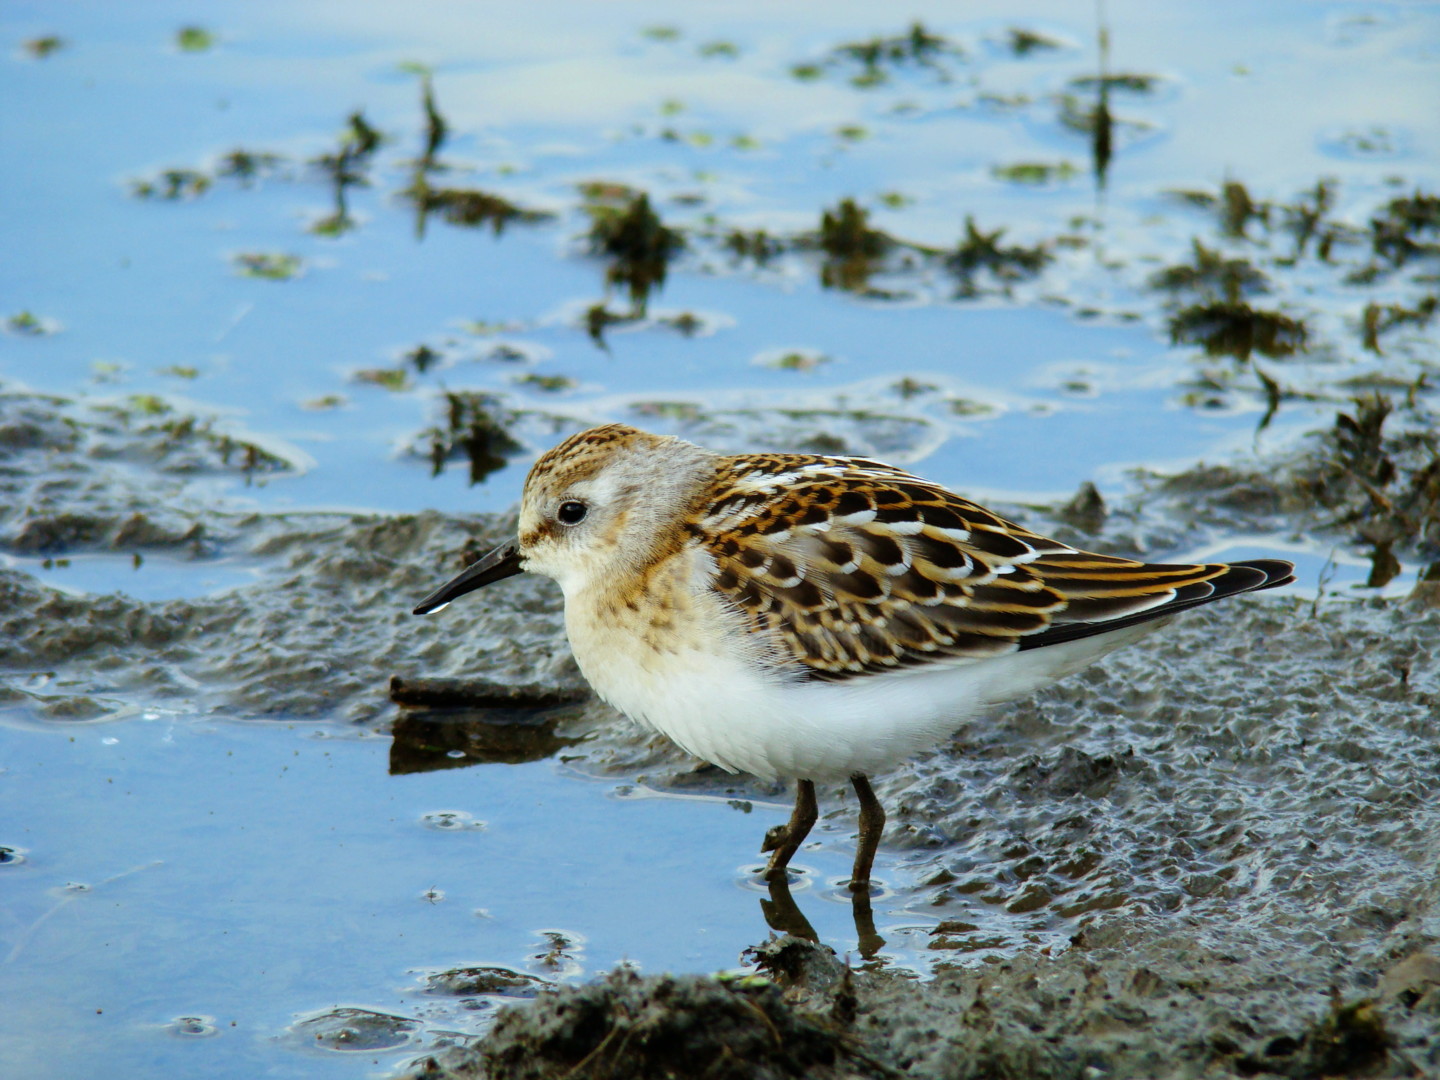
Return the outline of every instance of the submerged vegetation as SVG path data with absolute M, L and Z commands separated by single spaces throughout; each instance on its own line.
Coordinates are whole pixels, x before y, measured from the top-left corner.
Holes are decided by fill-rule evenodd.
M 430 218 L 501 237 L 512 226 L 582 225 L 574 240 L 602 266 L 603 295 L 564 320 L 604 351 L 615 329 L 704 331 L 708 320 L 691 312 L 649 315 L 650 302 L 684 252 L 701 268 L 812 274 L 821 286 L 884 302 L 937 294 L 962 303 L 993 295 L 1068 304 L 1083 316 L 1144 317 L 1065 296 L 1064 274 L 1114 273 L 1154 295 L 1156 329 L 1178 347 L 1194 350 L 1197 368 L 1179 400 L 1197 408 L 1232 408 L 1246 398 L 1263 406 L 1262 431 L 1288 402 L 1335 401 L 1332 464 L 1304 481 L 1316 504 L 1334 509 L 1334 528 L 1355 527 L 1361 540 L 1391 551 L 1434 534 L 1435 467 L 1424 438 L 1387 434 L 1385 409 L 1369 397 L 1353 405 L 1354 389 L 1295 384 L 1293 366 L 1258 365 L 1257 359 L 1293 362 L 1310 351 L 1338 359 L 1384 358 L 1409 365 L 1413 398 L 1427 396 L 1430 384 L 1413 378 L 1418 345 L 1440 308 L 1433 261 L 1440 255 L 1440 197 L 1419 188 L 1389 196 L 1356 224 L 1353 208 L 1343 217 L 1339 182 L 1323 177 L 1288 200 L 1257 196 L 1238 177 L 1224 177 L 1214 188 L 1172 192 L 1197 220 L 1185 252 L 1162 251 L 1097 263 L 1099 219 L 1077 215 L 1064 230 L 1027 227 L 1023 240 L 1009 240 L 1018 223 L 981 225 L 958 206 L 959 241 L 901 235 L 875 223 L 876 214 L 905 215 L 915 196 L 891 190 L 843 196 L 819 211 L 818 228 L 789 229 L 728 222 L 704 186 L 715 174 L 697 169 L 690 185 L 659 194 L 604 176 L 578 185 L 578 202 L 558 212 L 534 209 L 506 194 L 455 177 L 471 166 L 441 159 L 453 136 L 428 69 L 411 64 L 419 89 L 418 155 L 407 160 L 408 183 L 396 193 L 412 207 L 419 237 Z M 1101 31 L 1098 69 L 1070 77 L 1052 97 L 974 92 L 974 102 L 999 109 L 1058 108 L 1059 126 L 1087 140 L 1094 182 L 1102 187 L 1116 155 L 1146 124 L 1113 115 L 1111 99 L 1135 102 L 1156 96 L 1163 80 L 1151 73 L 1108 70 L 1109 36 Z M 917 22 L 901 33 L 844 43 L 792 72 L 801 80 L 840 76 L 863 91 L 895 82 L 903 72 L 942 84 L 970 61 L 959 43 Z M 422 432 L 417 443 L 437 474 L 451 461 L 466 460 L 476 483 L 521 451 L 512 431 L 520 414 L 489 393 L 444 391 L 445 421 Z M 356 109 L 333 147 L 309 159 L 310 172 L 329 183 L 333 207 L 309 229 L 333 237 L 358 227 L 349 204 L 354 191 L 374 184 L 387 139 Z M 202 199 L 218 181 L 303 180 L 282 154 L 236 148 L 207 169 L 176 167 L 132 183 L 134 195 L 161 201 Z M 399 393 L 425 387 L 437 369 L 467 358 L 454 342 L 413 347 L 391 365 L 352 369 L 352 379 Z M 1009 184 L 1040 187 L 1076 182 L 1081 168 L 1062 158 L 990 163 L 990 175 Z M 1293 283 L 1300 267 L 1350 291 L 1343 318 L 1324 317 Z M 713 423 L 721 413 L 688 400 L 632 403 L 636 416 L 691 426 Z M 255 252 L 233 256 L 238 273 L 275 280 L 293 277 L 306 265 L 299 254 Z M 677 130 L 645 127 L 688 151 L 760 147 L 752 135 Z M 518 393 L 550 396 L 575 389 L 580 382 L 569 373 L 525 371 L 503 377 Z M 801 373 L 825 366 L 830 358 L 821 350 L 789 349 L 762 352 L 755 362 Z M 1070 47 L 1037 32 L 1015 29 L 992 41 L 1019 57 Z M 831 127 L 838 153 L 876 134 L 874 118 Z M 934 397 L 953 417 L 989 415 L 993 407 L 947 391 Z M 690 46 L 700 57 L 736 59 L 740 49 L 719 40 Z M 658 109 L 663 121 L 698 115 L 692 106 L 670 97 Z M 902 397 L 926 399 L 935 387 L 907 377 L 896 384 Z M 503 343 L 485 357 L 534 361 L 535 351 Z M 644 34 L 655 46 L 678 46 L 684 35 L 659 26 Z M 1104 502 L 1072 508 L 1076 520 L 1098 529 Z M 849 444 L 841 434 L 819 431 L 814 446 L 836 453 Z M 6 325 L 15 335 L 44 332 L 21 313 Z M 910 103 L 897 99 L 893 115 L 909 115 Z M 1385 295 L 1355 294 L 1384 283 Z
M 895 246 L 895 241 L 887 234 L 870 226 L 868 213 L 851 199 L 844 199 L 832 210 L 826 210 L 822 213 L 817 242 L 826 257 L 821 268 L 821 284 L 855 292 L 864 289 L 877 267 L 878 261 Z
M 410 189 L 407 193 L 414 201 L 421 216 L 437 213 L 448 223 L 468 227 L 489 226 L 493 234 L 498 236 L 511 224 L 533 224 L 549 220 L 554 215 L 541 211 L 525 209 L 501 196 L 480 190 L 450 188 L 426 189 L 419 192 Z
M 634 316 L 643 316 L 651 291 L 663 287 L 671 259 L 685 247 L 685 240 L 680 232 L 665 225 L 652 207 L 647 193 L 624 191 L 611 198 L 609 193 L 593 189 L 585 207 L 591 221 L 588 239 L 590 251 L 607 259 L 606 283 L 627 290 Z
M 959 43 L 932 31 L 919 21 L 914 21 L 906 32 L 892 36 L 880 36 L 837 45 L 820 61 L 794 65 L 791 70 L 796 79 L 809 80 L 821 78 L 829 71 L 846 74 L 851 85 L 863 89 L 888 83 L 895 72 L 906 69 L 927 70 L 943 81 L 949 81 L 953 73 L 953 63 L 964 58 L 964 51 Z
M 334 203 L 333 212 L 310 225 L 311 231 L 322 236 L 337 236 L 349 231 L 356 225 L 349 212 L 347 194 L 349 188 L 357 186 L 369 186 L 368 171 L 375 153 L 382 143 L 382 135 L 366 121 L 362 111 L 357 110 L 349 116 L 337 148 L 314 159 L 311 164 L 322 172 L 330 181 Z
M 972 217 L 966 217 L 965 234 L 956 249 L 946 260 L 946 265 L 959 280 L 958 297 L 965 298 L 976 296 L 980 292 L 976 279 L 979 271 L 986 271 L 1001 283 L 1018 281 L 1038 274 L 1053 257 L 1045 244 L 1026 247 L 1018 245 L 1002 246 L 1000 240 L 1005 230 L 999 229 L 986 233 L 977 227 Z
M 523 449 L 507 428 L 514 418 L 506 412 L 497 397 L 484 393 L 464 391 L 448 391 L 443 394 L 444 421 L 421 432 L 419 439 L 431 464 L 433 476 L 438 476 L 451 461 L 465 461 L 469 468 L 469 483 L 478 484 Z
M 298 255 L 286 253 L 242 252 L 233 256 L 233 264 L 237 273 L 242 276 L 277 281 L 289 280 L 300 274 L 304 262 Z

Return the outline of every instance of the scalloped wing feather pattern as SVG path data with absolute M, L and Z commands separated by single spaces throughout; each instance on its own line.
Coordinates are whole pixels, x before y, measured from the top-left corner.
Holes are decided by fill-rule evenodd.
M 1272 560 L 1233 564 L 1153 564 L 1085 552 L 1038 535 L 932 483 L 892 466 L 870 460 L 789 455 L 746 455 L 725 459 L 710 498 L 692 532 L 717 561 L 713 587 L 744 613 L 752 629 L 775 641 L 814 678 L 838 680 L 933 662 L 962 663 L 1115 630 L 1226 595 L 1285 583 L 1290 567 Z

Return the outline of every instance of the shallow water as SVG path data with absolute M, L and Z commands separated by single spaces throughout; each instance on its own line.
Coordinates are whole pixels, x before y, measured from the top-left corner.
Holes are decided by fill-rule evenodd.
M 247 543 L 246 510 L 477 511 L 511 507 L 530 461 L 567 430 L 617 418 L 688 435 L 720 449 L 821 445 L 894 459 L 977 497 L 1049 504 L 1092 479 L 1112 501 L 1136 490 L 1130 469 L 1263 460 L 1330 420 L 1360 379 L 1381 372 L 1402 386 L 1436 365 L 1428 331 L 1398 329 L 1381 355 L 1361 348 L 1356 319 L 1369 301 L 1411 303 L 1428 285 L 1411 270 L 1363 287 L 1342 280 L 1364 252 L 1271 272 L 1269 304 L 1311 320 L 1312 354 L 1264 362 L 1292 393 L 1267 424 L 1265 394 L 1244 364 L 1168 343 L 1166 297 L 1145 284 L 1153 270 L 1189 258 L 1192 237 L 1233 252 L 1213 213 L 1165 195 L 1241 179 L 1258 199 L 1291 200 L 1325 176 L 1339 182 L 1334 219 L 1362 231 L 1381 202 L 1440 180 L 1440 18 L 1420 4 L 1108 5 L 1116 71 L 1156 75 L 1149 92 L 1116 90 L 1117 148 L 1105 192 L 1096 194 L 1086 138 L 1063 126 L 1058 96 L 1095 69 L 1094 24 L 1072 4 L 950 6 L 919 3 L 894 20 L 865 4 L 724 5 L 679 12 L 659 4 L 427 5 L 422 18 L 388 4 L 15 4 L 0 19 L 11 52 L 0 63 L 4 144 L 20 167 L 0 170 L 6 259 L 0 262 L 0 394 L 59 394 L 79 446 L 8 475 L 0 565 L 67 592 L 160 602 L 279 587 L 283 559 Z M 87 668 L 80 689 L 107 703 L 101 723 L 39 721 L 33 695 L 79 679 L 65 666 L 7 672 L 0 737 L 0 842 L 20 856 L 0 865 L 4 1062 L 17 1077 L 189 1069 L 209 1075 L 361 1076 L 413 1058 L 448 1030 L 476 1031 L 496 1005 L 418 993 L 427 972 L 481 963 L 570 979 L 628 959 L 649 970 L 718 970 L 763 936 L 755 848 L 784 803 L 674 793 L 590 776 L 554 760 L 389 776 L 387 736 L 370 727 L 257 720 L 258 709 L 163 707 Z M 958 300 L 954 277 L 930 264 L 876 274 L 890 298 L 823 287 L 814 251 L 787 251 L 762 268 L 731 257 L 704 229 L 811 230 L 845 196 L 869 208 L 875 225 L 916 244 L 953 247 L 968 215 L 1012 244 L 1079 236 L 1041 276 Z M 579 183 L 600 180 L 646 189 L 665 221 L 693 231 L 643 320 L 590 339 L 582 315 L 597 300 L 625 306 L 586 247 Z M 406 200 L 424 125 L 414 61 L 428 66 L 450 133 L 431 183 L 491 190 L 556 217 L 491 233 L 430 218 L 421 238 Z M 1369 561 L 1335 537 L 1177 531 L 1182 547 L 1156 556 L 1296 559 L 1304 592 L 1361 596 Z M 210 517 L 213 542 L 25 544 L 22 507 L 96 514 L 103 505 Z M 476 485 L 458 457 L 432 478 L 426 429 L 443 422 L 445 390 L 493 393 L 521 449 Z M 961 43 L 965 59 L 896 71 L 868 90 L 839 62 L 804 80 L 791 73 L 848 40 L 904 32 L 911 14 Z M 796 900 L 823 940 L 853 951 L 859 939 L 840 891 L 851 841 L 848 810 L 804 853 Z M 934 924 L 895 851 L 882 851 L 876 914 L 890 964 L 926 969 Z M 387 137 L 348 203 L 356 227 L 334 239 L 309 230 L 333 209 L 327 182 L 307 161 L 334 148 L 355 108 Z M 166 169 L 212 170 L 235 147 L 284 156 L 275 174 L 173 200 L 131 193 Z M 304 1020 L 342 1006 L 422 1020 L 396 1047 L 318 1050 Z M 977 916 L 1002 950 L 1066 935 L 990 909 Z M 238 256 L 298 255 L 291 280 L 242 276 Z M 1070 167 L 1045 184 L 1010 183 L 993 170 L 1029 161 Z M 1003 43 L 1014 25 L 1048 34 L 1055 46 L 1017 57 Z M 199 23 L 217 35 L 208 50 L 177 49 L 175 31 Z M 1290 241 L 1254 227 L 1253 257 L 1283 253 Z M 163 426 L 192 416 L 209 439 L 172 438 Z M 64 44 L 37 60 L 20 43 L 53 33 Z M 1417 567 L 1408 562 L 1385 594 L 1409 590 Z M 424 344 L 436 357 L 423 372 L 404 356 Z M 573 942 L 547 969 L 552 930 Z M 377 686 L 399 665 L 389 656 L 371 674 Z

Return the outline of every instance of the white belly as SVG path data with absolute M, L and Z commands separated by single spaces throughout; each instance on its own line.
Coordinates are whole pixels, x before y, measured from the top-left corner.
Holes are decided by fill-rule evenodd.
M 665 638 L 668 651 L 657 651 L 644 635 L 614 618 L 594 618 L 567 597 L 567 626 L 578 664 L 598 694 L 617 709 L 661 731 L 689 753 L 731 771 L 749 772 L 766 779 L 785 777 L 827 781 L 884 771 L 946 740 L 961 724 L 991 705 L 1033 692 L 1156 628 L 1154 622 L 1072 642 L 983 660 L 933 665 L 830 682 L 784 677 L 755 653 L 751 637 L 720 608 L 691 611 Z

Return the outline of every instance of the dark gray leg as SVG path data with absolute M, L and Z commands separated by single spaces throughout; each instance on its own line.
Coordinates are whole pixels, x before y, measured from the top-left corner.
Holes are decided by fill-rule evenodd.
M 786 825 L 774 827 L 767 832 L 761 852 L 773 852 L 767 865 L 764 877 L 768 880 L 785 877 L 788 863 L 806 837 L 818 818 L 818 812 L 813 782 L 801 779 L 797 783 L 796 801 L 790 820 Z
M 852 876 L 849 887 L 852 892 L 865 892 L 868 896 L 871 869 L 876 851 L 882 835 L 886 817 L 884 810 L 864 775 L 856 774 L 851 779 L 860 803 L 859 822 L 859 835 Z

